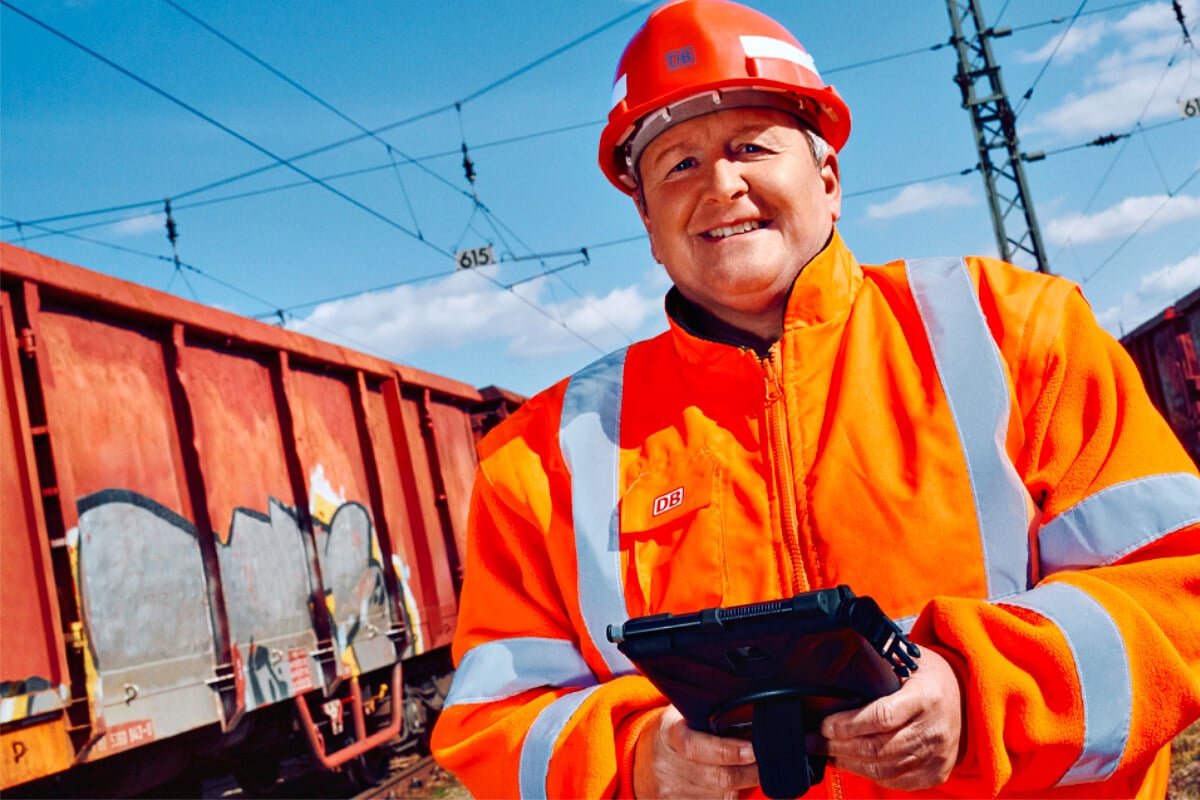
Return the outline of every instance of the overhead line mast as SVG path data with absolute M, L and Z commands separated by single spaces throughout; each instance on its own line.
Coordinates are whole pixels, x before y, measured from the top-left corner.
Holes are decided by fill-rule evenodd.
M 1016 254 L 1025 253 L 1033 258 L 1039 272 L 1050 272 L 1048 262 L 1026 180 L 1023 163 L 1045 157 L 1040 153 L 1026 155 L 1021 152 L 1015 124 L 1015 116 L 1002 83 L 999 66 L 992 55 L 990 38 L 1011 34 L 1009 29 L 995 30 L 986 26 L 978 0 L 946 0 L 953 32 L 952 41 L 958 54 L 958 69 L 954 79 L 962 92 L 963 107 L 970 111 L 979 159 L 979 169 L 983 176 L 1000 256 L 1007 261 L 1014 261 Z M 964 32 L 967 25 L 973 29 L 972 33 Z M 993 153 L 1002 156 L 994 162 Z

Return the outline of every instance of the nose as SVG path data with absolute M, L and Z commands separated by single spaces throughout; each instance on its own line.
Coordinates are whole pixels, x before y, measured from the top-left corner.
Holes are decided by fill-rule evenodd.
M 706 199 L 710 199 L 720 202 L 726 202 L 744 194 L 749 189 L 743 169 L 743 165 L 734 160 L 727 158 L 719 158 L 711 161 L 708 173 L 708 180 L 706 188 Z

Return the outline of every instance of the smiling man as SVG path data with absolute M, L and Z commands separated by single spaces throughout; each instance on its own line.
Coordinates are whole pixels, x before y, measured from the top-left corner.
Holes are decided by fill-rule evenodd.
M 789 113 L 768 108 L 748 107 L 736 111 L 708 114 L 680 123 L 662 133 L 647 146 L 638 163 L 638 205 L 656 260 L 663 264 L 681 295 L 705 313 L 694 318 L 697 325 L 719 324 L 728 336 L 753 335 L 763 355 L 782 332 L 784 306 L 794 280 L 804 266 L 826 246 L 840 211 L 840 187 L 836 154 Z
M 1200 714 L 1200 477 L 1148 400 L 1132 362 L 1099 327 L 1075 285 L 985 257 L 939 258 L 861 266 L 836 231 L 841 195 L 838 153 L 850 134 L 849 110 L 790 32 L 760 13 L 724 0 L 680 0 L 656 9 L 622 55 L 600 150 L 600 168 L 635 204 L 656 256 L 675 284 L 666 297 L 669 331 L 611 354 L 532 399 L 481 444 L 455 653 L 459 669 L 434 735 L 435 755 L 479 797 L 732 797 L 758 790 L 759 775 L 751 743 L 695 731 L 606 637 L 605 627 L 636 616 L 760 602 L 842 584 L 877 601 L 922 649 L 919 667 L 893 694 L 824 718 L 809 744 L 832 763 L 810 797 L 887 797 L 922 789 L 946 796 L 1132 797 L 1165 794 L 1170 740 Z

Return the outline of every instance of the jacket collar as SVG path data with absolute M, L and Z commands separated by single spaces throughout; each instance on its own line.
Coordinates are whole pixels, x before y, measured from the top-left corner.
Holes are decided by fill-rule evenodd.
M 863 281 L 862 269 L 835 229 L 828 244 L 801 271 L 792 286 L 785 310 L 784 333 L 821 324 L 839 318 L 847 313 Z M 740 363 L 743 350 L 765 355 L 771 343 L 762 342 L 755 337 L 724 325 L 682 296 L 673 286 L 666 296 L 665 303 L 671 334 L 678 352 L 688 362 L 707 362 L 717 367 L 726 358 L 736 358 Z

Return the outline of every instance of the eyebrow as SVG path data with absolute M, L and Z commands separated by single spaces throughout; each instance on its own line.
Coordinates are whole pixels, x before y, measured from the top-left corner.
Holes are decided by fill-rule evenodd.
M 770 128 L 780 127 L 779 123 L 775 122 L 764 123 L 760 122 L 748 122 L 732 130 L 726 138 L 734 139 L 750 133 L 756 136 L 767 132 Z M 664 160 L 673 153 L 681 150 L 686 152 L 691 149 L 685 140 L 667 147 L 656 157 L 650 159 L 642 158 L 642 166 L 648 165 L 653 166 Z

